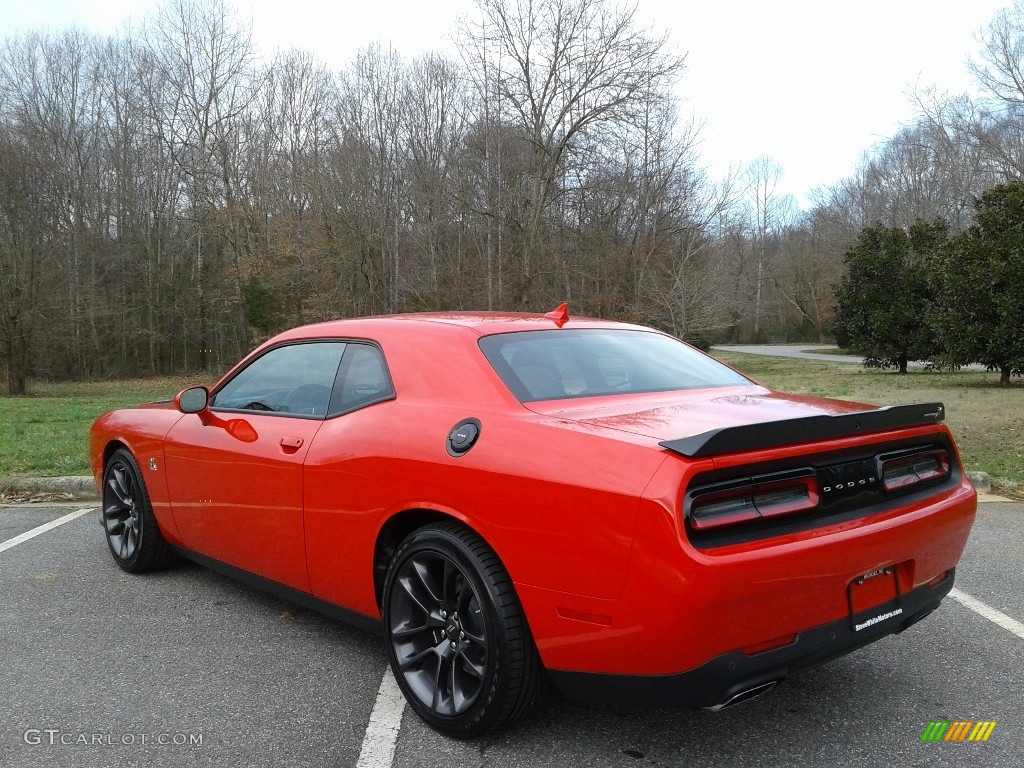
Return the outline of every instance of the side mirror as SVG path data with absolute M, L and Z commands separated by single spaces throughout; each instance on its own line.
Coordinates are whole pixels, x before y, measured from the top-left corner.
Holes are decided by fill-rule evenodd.
M 207 410 L 209 402 L 209 392 L 205 387 L 199 386 L 186 389 L 177 394 L 174 398 L 173 402 L 175 407 L 183 413 L 190 414 L 200 413 Z

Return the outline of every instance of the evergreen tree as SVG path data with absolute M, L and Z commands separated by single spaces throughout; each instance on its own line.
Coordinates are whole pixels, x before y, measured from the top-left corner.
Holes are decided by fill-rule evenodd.
M 908 231 L 901 228 L 878 225 L 864 229 L 845 257 L 846 273 L 836 288 L 837 310 L 835 325 L 837 339 L 841 345 L 884 367 L 895 367 L 905 375 L 909 360 L 927 360 L 937 353 L 937 341 L 932 322 L 939 252 L 947 241 L 947 225 L 940 219 L 931 224 L 919 222 Z
M 1011 375 L 1024 373 L 1024 181 L 987 189 L 975 203 L 975 224 L 953 240 L 944 261 L 942 288 L 937 306 L 940 320 L 936 327 L 944 350 L 950 361 L 959 364 L 978 362 L 1000 371 L 1002 385 L 1008 384 Z

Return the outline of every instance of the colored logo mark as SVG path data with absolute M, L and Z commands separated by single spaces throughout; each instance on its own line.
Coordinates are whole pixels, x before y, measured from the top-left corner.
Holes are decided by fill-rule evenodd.
M 924 742 L 949 741 L 987 741 L 991 735 L 997 723 L 996 721 L 930 721 L 919 739 Z

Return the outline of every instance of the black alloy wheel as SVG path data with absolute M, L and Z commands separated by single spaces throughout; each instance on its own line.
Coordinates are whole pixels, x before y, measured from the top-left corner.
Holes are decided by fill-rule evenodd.
M 102 521 L 108 545 L 115 562 L 124 570 L 133 573 L 140 573 L 157 569 L 170 563 L 173 559 L 173 554 L 159 530 L 139 468 L 131 453 L 124 449 L 119 449 L 113 453 L 107 463 L 103 478 Z
M 431 727 L 451 735 L 467 738 L 504 726 L 526 713 L 540 699 L 542 676 L 538 655 L 509 576 L 493 551 L 473 532 L 457 524 L 430 525 L 414 532 L 401 544 L 390 564 L 384 590 L 384 616 L 391 667 L 409 704 Z

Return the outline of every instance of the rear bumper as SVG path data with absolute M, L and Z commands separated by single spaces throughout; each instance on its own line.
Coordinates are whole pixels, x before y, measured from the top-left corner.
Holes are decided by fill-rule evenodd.
M 881 605 L 859 614 L 801 631 L 789 645 L 750 655 L 737 650 L 721 655 L 690 671 L 669 675 L 628 675 L 549 670 L 550 679 L 567 697 L 580 701 L 628 706 L 677 707 L 718 707 L 746 691 L 777 682 L 802 669 L 824 663 L 871 643 L 887 635 L 901 632 L 936 609 L 954 584 L 954 573 L 952 569 L 944 580 L 932 587 L 923 586 L 904 594 L 895 601 Z M 897 614 L 883 620 L 871 621 L 890 613 Z

